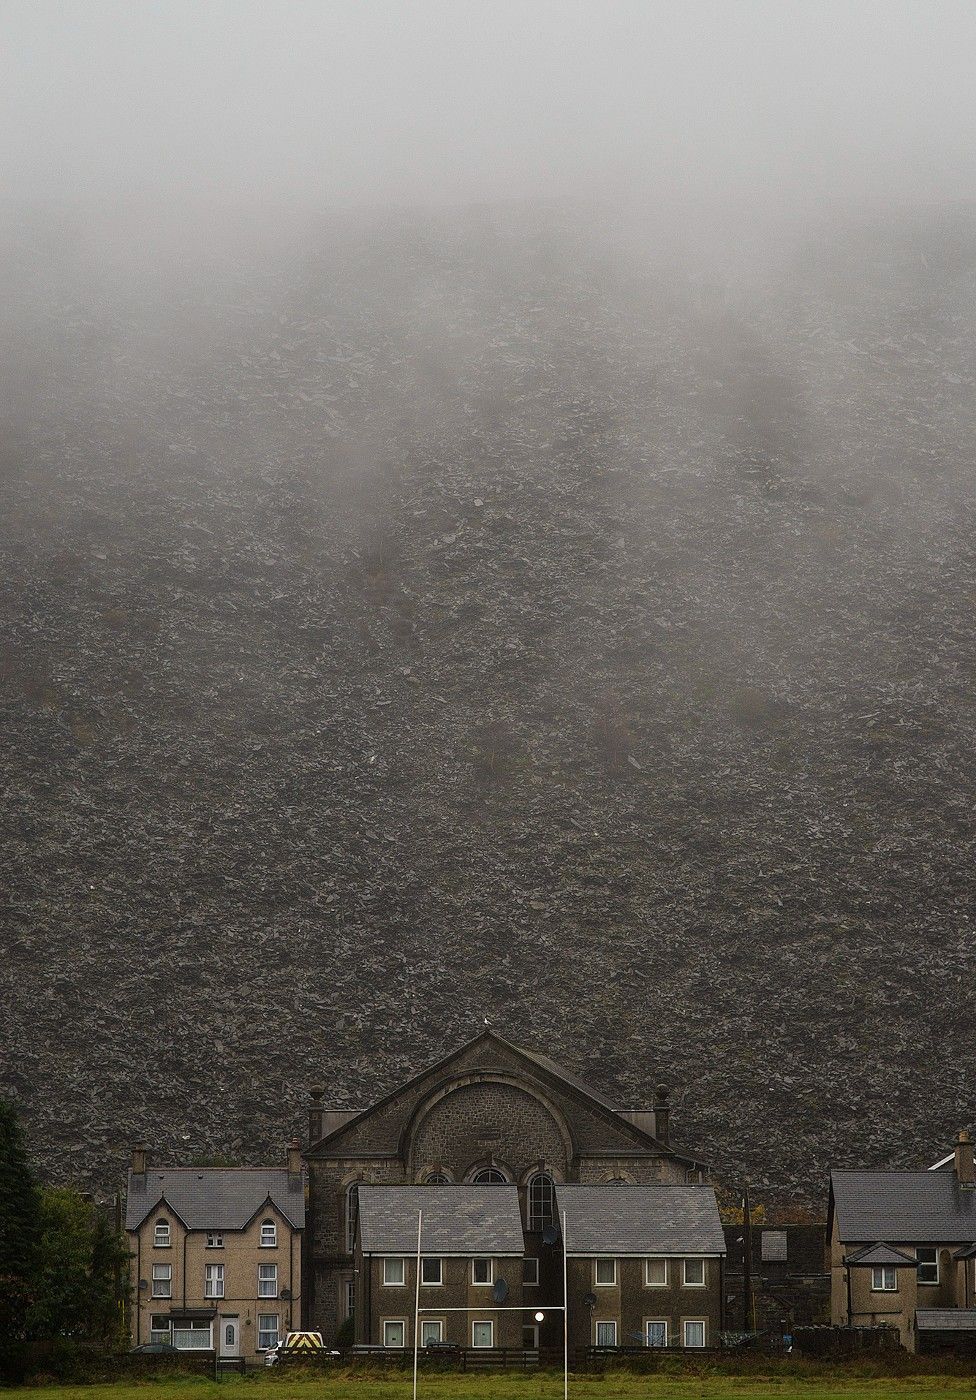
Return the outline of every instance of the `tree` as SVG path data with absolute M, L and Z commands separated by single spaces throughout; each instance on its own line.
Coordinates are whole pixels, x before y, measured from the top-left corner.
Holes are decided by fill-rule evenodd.
M 28 1313 L 32 1300 L 36 1245 L 39 1229 L 40 1193 L 28 1159 L 18 1118 L 12 1105 L 0 1099 L 0 1345 L 20 1340 L 25 1336 Z
M 121 1341 L 123 1263 L 126 1257 L 124 1244 L 98 1209 L 72 1188 L 50 1188 L 41 1192 L 40 1229 L 34 1263 L 34 1294 L 28 1317 L 28 1332 L 35 1338 L 67 1337 L 112 1346 Z

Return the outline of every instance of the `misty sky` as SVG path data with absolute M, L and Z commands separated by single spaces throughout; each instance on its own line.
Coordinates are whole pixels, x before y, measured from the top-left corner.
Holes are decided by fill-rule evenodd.
M 0 0 L 0 173 L 7 196 L 282 196 L 329 203 L 582 195 L 688 187 L 693 192 L 809 191 L 815 196 L 971 198 L 976 192 L 976 4 L 971 0 L 668 0 L 225 0 Z

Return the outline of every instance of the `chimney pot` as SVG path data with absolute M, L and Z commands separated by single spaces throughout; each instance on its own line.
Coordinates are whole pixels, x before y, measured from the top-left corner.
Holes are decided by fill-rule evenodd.
M 287 1146 L 287 1166 L 289 1175 L 292 1176 L 300 1175 L 302 1168 L 302 1160 L 300 1144 L 297 1136 L 291 1139 Z
M 131 1170 L 134 1175 L 145 1175 L 147 1168 L 147 1147 L 145 1142 L 138 1142 L 132 1146 L 131 1153 Z
M 976 1170 L 974 1170 L 974 1145 L 970 1133 L 963 1128 L 958 1134 L 954 1150 L 954 1166 L 958 1184 L 970 1187 L 976 1186 Z

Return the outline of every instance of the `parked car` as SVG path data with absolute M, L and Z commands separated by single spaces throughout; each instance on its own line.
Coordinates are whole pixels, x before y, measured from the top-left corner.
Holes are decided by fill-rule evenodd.
M 179 1349 L 170 1343 L 162 1342 L 149 1342 L 137 1346 L 131 1349 L 132 1354 L 145 1353 L 178 1353 Z
M 319 1357 L 340 1355 L 337 1351 L 326 1352 L 322 1333 L 315 1331 L 292 1331 L 265 1353 L 265 1366 L 273 1366 L 279 1363 L 283 1358 L 292 1356 L 315 1355 Z

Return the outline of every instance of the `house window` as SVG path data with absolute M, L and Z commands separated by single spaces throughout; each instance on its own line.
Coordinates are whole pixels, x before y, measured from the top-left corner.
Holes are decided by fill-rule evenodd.
M 276 1223 L 272 1220 L 264 1220 L 261 1225 L 260 1246 L 264 1248 L 277 1247 Z
M 383 1324 L 383 1346 L 389 1348 L 403 1348 L 405 1344 L 405 1322 L 401 1320 L 386 1320 Z
M 152 1269 L 152 1297 L 172 1297 L 172 1266 L 167 1264 L 153 1264 Z
M 668 1324 L 666 1320 L 648 1320 L 645 1325 L 646 1346 L 650 1347 L 665 1348 L 668 1344 Z
M 531 1231 L 544 1229 L 553 1222 L 555 1215 L 553 1178 L 547 1173 L 538 1171 L 528 1181 L 528 1194 L 527 1229 Z
M 472 1264 L 472 1284 L 478 1286 L 491 1286 L 493 1282 L 493 1259 L 473 1259 Z
M 258 1268 L 258 1297 L 278 1297 L 278 1291 L 277 1264 L 260 1264 Z
M 425 1347 L 443 1342 L 443 1320 L 424 1320 L 421 1324 L 421 1346 Z
M 425 1258 L 421 1259 L 421 1281 L 423 1285 L 432 1286 L 439 1286 L 443 1283 L 442 1270 L 442 1262 L 440 1258 Z
M 597 1347 L 615 1347 L 617 1343 L 617 1324 L 615 1320 L 602 1320 L 595 1323 L 595 1342 Z
M 917 1247 L 915 1252 L 918 1263 L 917 1275 L 918 1283 L 922 1285 L 939 1285 L 939 1265 L 937 1248 L 931 1247 Z
M 401 1257 L 391 1257 L 383 1259 L 383 1286 L 395 1286 L 399 1287 L 405 1285 L 405 1260 Z
M 532 1257 L 526 1257 L 523 1262 L 523 1285 L 528 1286 L 537 1286 L 539 1282 L 539 1262 L 538 1258 Z
M 616 1282 L 616 1259 L 596 1259 L 594 1263 L 594 1284 L 598 1286 L 614 1286 Z
M 683 1286 L 688 1287 L 705 1287 L 705 1260 L 700 1258 L 688 1258 L 683 1261 Z
M 645 1285 L 649 1287 L 666 1287 L 668 1283 L 668 1262 L 666 1258 L 647 1258 L 645 1262 Z
M 351 1254 L 354 1250 L 358 1207 L 358 1182 L 353 1182 L 346 1188 L 345 1199 L 345 1231 L 346 1251 Z
M 449 1178 L 443 1171 L 433 1171 L 424 1178 L 425 1184 L 434 1185 L 442 1185 L 449 1184 Z
M 223 1233 L 210 1232 L 207 1234 L 206 1247 L 212 1249 L 224 1248 Z
M 167 1315 L 150 1315 L 150 1344 L 170 1343 L 170 1334 L 171 1324 L 170 1319 Z
M 684 1347 L 689 1348 L 701 1348 L 705 1346 L 705 1320 L 686 1320 L 683 1325 Z
M 473 1321 L 472 1326 L 472 1348 L 493 1348 L 493 1329 L 494 1325 L 492 1321 Z
M 173 1325 L 171 1337 L 172 1344 L 179 1349 L 194 1350 L 212 1350 L 212 1326 L 209 1322 L 185 1320 L 181 1320 L 181 1326 Z
M 153 1243 L 155 1248 L 167 1248 L 171 1247 L 171 1228 L 169 1222 L 164 1219 L 160 1219 L 155 1222 Z
M 472 1179 L 473 1184 L 508 1184 L 508 1179 L 501 1169 L 494 1167 L 487 1167 L 476 1172 Z
M 224 1265 L 207 1265 L 205 1271 L 205 1298 L 222 1298 L 224 1294 Z
M 355 1282 L 352 1280 L 347 1280 L 344 1285 L 345 1309 L 345 1317 L 348 1319 L 354 1319 L 355 1315 Z
M 267 1350 L 277 1345 L 279 1338 L 279 1314 L 258 1314 L 258 1331 L 257 1350 Z
M 871 1286 L 873 1291 L 897 1291 L 897 1272 L 895 1266 L 873 1266 L 872 1271 L 872 1282 Z

